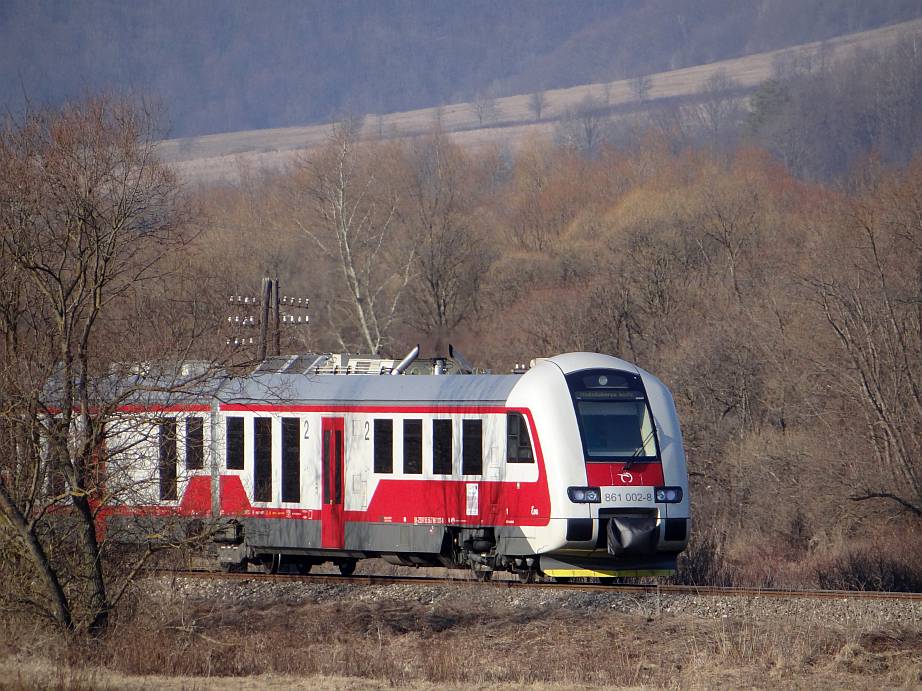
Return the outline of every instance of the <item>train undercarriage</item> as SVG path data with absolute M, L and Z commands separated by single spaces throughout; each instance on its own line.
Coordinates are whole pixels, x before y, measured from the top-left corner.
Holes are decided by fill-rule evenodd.
M 654 545 L 617 550 L 619 555 L 613 556 L 608 549 L 582 550 L 562 550 L 546 554 L 528 553 L 512 554 L 504 551 L 493 527 L 476 528 L 442 527 L 440 544 L 430 551 L 392 551 L 357 549 L 318 549 L 314 547 L 272 546 L 247 542 L 244 526 L 239 521 L 232 521 L 216 537 L 219 564 L 229 572 L 242 572 L 252 565 L 268 573 L 284 572 L 306 574 L 315 566 L 332 563 L 345 576 L 353 575 L 359 560 L 379 558 L 392 565 L 408 567 L 435 567 L 470 571 L 477 580 L 488 581 L 497 572 L 506 572 L 516 575 L 521 582 L 532 582 L 541 577 L 551 577 L 560 582 L 566 582 L 576 578 L 596 578 L 605 583 L 626 577 L 667 576 L 675 573 L 676 553 L 657 552 Z

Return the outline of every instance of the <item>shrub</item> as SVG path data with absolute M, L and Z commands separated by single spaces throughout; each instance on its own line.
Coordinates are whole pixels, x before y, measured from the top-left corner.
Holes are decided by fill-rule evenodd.
M 693 536 L 688 547 L 679 558 L 676 577 L 676 582 L 680 584 L 704 586 L 732 586 L 734 580 L 725 553 L 725 538 L 713 529 Z
M 922 561 L 917 550 L 906 550 L 904 546 L 896 552 L 891 540 L 880 544 L 865 543 L 846 548 L 843 551 L 818 560 L 814 567 L 815 578 L 820 587 L 826 589 L 914 592 L 922 592 Z

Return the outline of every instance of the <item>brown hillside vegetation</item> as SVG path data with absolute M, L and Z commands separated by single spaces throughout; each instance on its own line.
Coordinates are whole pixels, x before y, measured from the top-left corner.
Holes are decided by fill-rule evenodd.
M 250 178 L 238 189 L 214 190 L 202 200 L 210 214 L 206 236 L 216 265 L 238 267 L 232 280 L 239 291 L 255 284 L 264 271 L 283 276 L 292 291 L 310 295 L 317 307 L 309 339 L 291 348 L 373 350 L 399 355 L 416 343 L 443 352 L 451 341 L 479 365 L 502 371 L 536 356 L 579 350 L 612 353 L 636 362 L 664 379 L 673 390 L 680 410 L 689 458 L 699 554 L 692 548 L 688 578 L 780 586 L 802 560 L 872 560 L 851 586 L 888 582 L 922 590 L 922 578 L 878 537 L 905 525 L 905 538 L 918 544 L 922 497 L 919 398 L 922 345 L 920 323 L 922 240 L 922 159 L 903 170 L 884 170 L 870 161 L 845 190 L 803 183 L 759 149 L 741 149 L 728 158 L 695 149 L 673 152 L 667 139 L 651 132 L 633 154 L 608 148 L 590 160 L 571 150 L 532 141 L 511 161 L 493 152 L 471 155 L 438 133 L 410 142 L 348 144 L 349 132 L 340 129 L 333 145 L 354 158 L 341 189 L 354 217 L 372 220 L 373 229 L 355 230 L 350 262 L 361 278 L 361 292 L 353 291 L 317 186 L 329 177 L 327 153 L 304 159 L 289 175 Z M 362 321 L 386 325 L 368 339 Z M 359 304 L 363 291 L 377 301 Z
M 517 148 L 533 138 L 552 139 L 555 123 L 589 99 L 609 110 L 645 111 L 667 100 L 695 97 L 710 78 L 724 74 L 738 89 L 751 89 L 771 77 L 780 64 L 840 59 L 859 50 L 887 48 L 905 37 L 916 35 L 922 30 L 922 20 L 916 20 L 819 42 L 650 75 L 647 87 L 639 98 L 635 80 L 620 80 L 541 92 L 544 104 L 539 117 L 535 117 L 532 93 L 492 99 L 493 107 L 488 117 L 478 116 L 477 103 L 456 103 L 405 112 L 367 115 L 364 119 L 363 136 L 398 138 L 424 135 L 435 123 L 466 148 L 499 145 Z M 305 126 L 223 133 L 163 141 L 160 153 L 186 181 L 206 183 L 237 181 L 248 170 L 278 170 L 289 164 L 297 154 L 322 145 L 330 134 L 331 125 Z

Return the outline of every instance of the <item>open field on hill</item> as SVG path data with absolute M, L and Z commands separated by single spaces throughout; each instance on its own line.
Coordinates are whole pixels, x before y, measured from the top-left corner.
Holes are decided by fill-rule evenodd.
M 788 600 L 577 592 L 558 588 L 506 589 L 475 584 L 366 586 L 249 580 L 225 581 L 159 578 L 141 582 L 139 593 L 103 642 L 74 644 L 23 623 L 6 624 L 7 635 L 0 645 L 0 688 L 252 689 L 259 688 L 488 688 L 500 682 L 505 688 L 550 689 L 589 686 L 596 688 L 916 688 L 922 681 L 922 602 Z
M 527 94 L 495 99 L 499 114 L 496 120 L 481 127 L 470 103 L 458 103 L 432 108 L 365 117 L 364 132 L 367 136 L 402 137 L 418 135 L 430 129 L 437 120 L 461 145 L 473 147 L 499 143 L 514 147 L 529 139 L 550 137 L 556 120 L 588 96 L 598 99 L 614 111 L 621 109 L 643 110 L 666 98 L 680 98 L 694 95 L 709 77 L 722 70 L 744 88 L 752 88 L 771 76 L 777 62 L 821 55 L 828 60 L 843 56 L 857 49 L 882 48 L 891 45 L 904 36 L 922 33 L 922 19 L 873 30 L 847 35 L 834 39 L 651 75 L 650 89 L 645 102 L 637 102 L 629 80 L 583 85 L 564 89 L 548 90 L 541 122 L 534 122 Z M 185 180 L 198 183 L 232 182 L 239 179 L 240 171 L 277 170 L 291 161 L 293 157 L 324 142 L 330 133 L 329 124 L 234 132 L 163 141 L 159 152 Z

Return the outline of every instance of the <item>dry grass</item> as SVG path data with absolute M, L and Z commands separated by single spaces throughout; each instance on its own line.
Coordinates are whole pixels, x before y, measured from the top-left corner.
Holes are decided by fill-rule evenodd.
M 329 601 L 259 606 L 177 598 L 167 603 L 144 598 L 122 612 L 104 641 L 70 641 L 35 624 L 12 621 L 0 664 L 0 688 L 52 688 L 67 689 L 141 687 L 208 688 L 284 688 L 309 684 L 332 688 L 395 686 L 412 688 L 509 686 L 534 688 L 573 687 L 713 688 L 718 686 L 775 687 L 913 687 L 922 683 L 922 629 L 917 625 L 897 628 L 863 621 L 846 629 L 821 620 L 780 622 L 776 619 L 742 616 L 730 619 L 707 619 L 678 615 L 648 616 L 543 606 L 488 605 L 468 602 L 471 589 L 460 585 L 438 602 L 387 599 L 365 602 L 345 596 Z
M 461 583 L 429 589 L 416 586 L 375 591 L 348 586 L 276 587 L 254 580 L 230 587 L 221 583 L 189 589 L 163 579 L 123 602 L 105 639 L 74 640 L 21 613 L 0 613 L 0 689 L 183 688 L 459 688 L 507 686 L 535 689 L 570 687 L 651 688 L 781 687 L 916 688 L 922 685 L 922 624 L 908 608 L 885 618 L 878 610 L 849 607 L 794 607 L 781 601 L 718 602 L 710 600 L 693 607 L 598 599 L 595 594 L 547 595 L 528 590 L 529 596 Z M 910 585 L 922 574 L 922 549 L 911 548 L 918 538 L 907 529 L 873 542 L 842 542 L 819 551 L 753 540 L 729 543 L 716 532 L 699 534 L 683 566 L 687 581 L 772 587 L 867 586 L 891 583 L 897 573 Z

